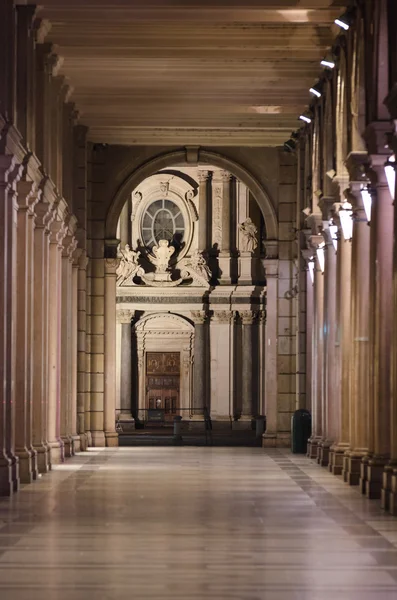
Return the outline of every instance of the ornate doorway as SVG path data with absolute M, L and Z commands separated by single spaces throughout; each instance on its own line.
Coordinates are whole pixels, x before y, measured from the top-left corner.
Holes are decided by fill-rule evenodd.
M 146 403 L 147 415 L 149 420 L 172 420 L 174 416 L 179 415 L 180 379 L 180 352 L 147 352 L 146 359 Z

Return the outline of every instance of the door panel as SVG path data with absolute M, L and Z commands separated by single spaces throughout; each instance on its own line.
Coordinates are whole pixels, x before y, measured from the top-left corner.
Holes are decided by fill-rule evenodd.
M 180 361 L 180 354 L 175 352 L 169 353 L 152 352 L 147 353 L 146 362 L 146 408 L 149 410 L 163 411 L 164 420 L 172 420 L 174 416 L 179 415 Z

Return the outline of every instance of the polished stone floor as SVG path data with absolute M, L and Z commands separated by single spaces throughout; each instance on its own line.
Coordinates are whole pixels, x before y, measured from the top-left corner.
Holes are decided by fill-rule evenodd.
M 307 459 L 276 450 L 265 452 L 258 448 L 199 448 L 185 447 L 165 448 L 148 447 L 95 450 L 76 456 L 30 486 L 25 486 L 13 499 L 0 499 L 0 600 L 153 600 L 380 600 L 397 600 L 397 520 L 382 513 L 377 502 L 366 501 L 359 493 Z

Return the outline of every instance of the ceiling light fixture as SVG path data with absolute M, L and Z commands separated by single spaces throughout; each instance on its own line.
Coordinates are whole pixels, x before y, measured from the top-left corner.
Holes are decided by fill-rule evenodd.
M 335 62 L 329 60 L 325 60 L 325 59 L 321 61 L 321 65 L 330 69 L 336 68 L 335 67 Z
M 311 118 L 308 117 L 304 115 L 300 115 L 299 118 L 301 120 L 308 124 L 311 123 Z

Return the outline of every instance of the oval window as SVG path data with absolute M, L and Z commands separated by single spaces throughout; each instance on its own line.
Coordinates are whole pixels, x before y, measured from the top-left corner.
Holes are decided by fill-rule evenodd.
M 156 200 L 148 206 L 142 218 L 141 237 L 145 246 L 151 249 L 154 245 L 158 245 L 159 241 L 163 239 L 168 241 L 177 248 L 181 247 L 185 234 L 185 224 L 183 215 L 179 207 L 175 203 L 170 200 L 161 199 L 163 200 Z

